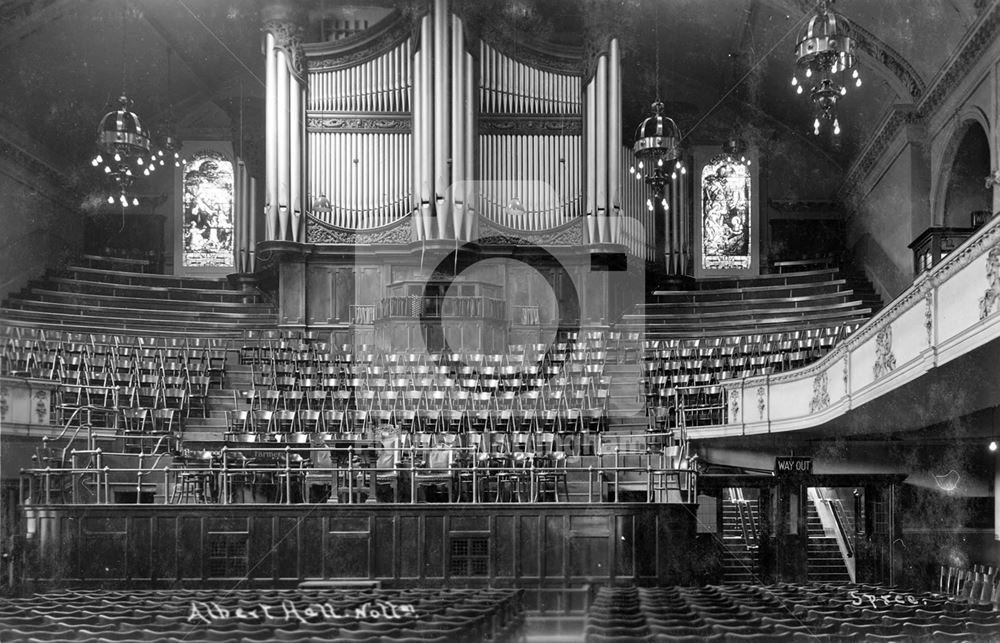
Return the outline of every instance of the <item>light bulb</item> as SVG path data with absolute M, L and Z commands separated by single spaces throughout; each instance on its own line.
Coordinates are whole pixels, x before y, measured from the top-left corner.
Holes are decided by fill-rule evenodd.
M 630 174 L 634 174 L 635 172 L 635 168 L 634 166 L 630 166 L 629 170 Z
M 857 78 L 859 77 L 859 73 L 857 69 L 855 69 L 852 74 L 852 78 L 858 79 Z
M 174 166 L 178 168 L 181 166 L 179 159 L 178 161 L 175 161 Z M 638 176 L 637 177 L 638 179 Z
M 752 164 L 752 161 L 749 159 L 746 160 L 746 165 L 749 166 Z
M 657 161 L 657 165 L 661 167 L 663 166 L 663 161 L 662 159 L 658 159 Z
M 646 204 L 649 211 L 653 211 L 653 205 L 651 201 L 648 198 Z
M 103 162 L 103 159 L 101 155 L 99 153 L 95 158 L 96 163 L 94 164 L 99 164 Z
M 180 158 L 179 154 L 178 152 L 174 152 L 173 157 L 174 155 L 174 159 L 179 160 Z
M 159 162 L 160 165 L 163 166 L 165 164 L 163 159 L 160 159 Z
M 110 196 L 109 194 L 107 201 L 108 203 L 113 205 L 115 201 L 113 196 Z
M 638 173 L 635 174 L 635 179 L 637 180 L 641 180 L 641 175 Z
M 814 134 L 818 136 L 820 129 L 820 122 L 818 118 L 816 118 L 814 122 Z
M 856 81 L 856 85 L 857 87 L 861 87 L 862 83 L 862 81 L 859 77 Z
M 989 450 L 989 451 L 994 452 L 998 449 L 998 445 L 996 440 L 991 440 L 988 446 Z
M 842 87 L 840 91 L 840 95 L 842 96 L 846 95 L 847 91 L 846 87 Z
M 675 172 L 673 172 L 671 176 L 672 179 L 675 180 L 677 179 L 677 173 Z
M 802 94 L 803 92 L 802 87 L 800 84 L 796 89 L 796 93 L 798 94 Z
M 834 119 L 834 127 L 833 131 L 834 135 L 838 135 L 840 134 L 840 130 L 839 121 L 836 119 Z
M 669 210 L 669 207 L 666 199 L 664 198 L 662 199 L 661 200 L 661 204 L 664 210 Z
M 146 168 L 143 173 L 145 177 L 150 175 L 150 171 L 149 168 Z
M 125 175 L 131 177 L 132 175 L 131 169 L 126 169 L 125 171 Z
M 141 165 L 140 166 L 144 164 L 144 161 L 142 157 L 137 157 L 136 161 L 137 165 Z
M 811 68 L 807 68 L 806 73 L 807 74 L 805 74 L 807 78 L 812 76 L 812 72 Z
M 91 162 L 92 166 L 96 167 L 99 165 L 100 161 L 96 158 L 93 158 Z
M 119 153 L 116 152 L 113 158 L 116 162 L 120 162 L 121 161 L 121 157 Z
M 638 169 L 642 170 L 644 166 L 642 161 L 640 161 L 638 165 Z
M 104 170 L 105 174 L 109 174 L 111 173 L 111 169 L 110 166 L 105 166 Z
M 686 174 L 686 167 L 682 166 L 681 167 L 680 171 L 682 175 L 685 174 Z
M 133 206 L 138 206 L 139 204 L 138 198 L 136 197 L 134 197 L 132 203 Z
M 164 156 L 163 150 L 161 149 L 162 150 L 158 150 L 158 155 L 162 157 L 163 156 Z
M 796 86 L 798 83 L 797 79 L 794 75 L 791 81 L 792 86 Z
M 123 207 L 128 207 L 128 202 L 126 198 L 123 193 L 120 198 L 120 202 Z

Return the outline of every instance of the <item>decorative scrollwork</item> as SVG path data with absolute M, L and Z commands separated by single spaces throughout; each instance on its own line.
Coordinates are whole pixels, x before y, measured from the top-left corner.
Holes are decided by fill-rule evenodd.
M 538 231 L 520 231 L 503 227 L 484 218 L 480 218 L 478 242 L 482 245 L 536 246 L 540 247 L 565 246 L 578 246 L 585 244 L 582 224 L 582 219 L 576 219 L 564 225 L 546 230 Z
M 729 423 L 735 423 L 739 421 L 740 417 L 740 389 L 736 388 L 727 389 L 727 397 L 729 405 Z
M 479 120 L 480 134 L 540 135 L 582 135 L 582 119 L 578 116 L 562 116 L 555 115 L 543 117 L 484 116 Z
M 892 371 L 896 365 L 896 359 L 892 350 L 892 338 L 891 325 L 887 324 L 876 333 L 876 352 L 875 361 L 873 367 L 873 374 L 876 381 Z
M 757 389 L 757 407 L 759 415 L 759 420 L 763 421 L 766 409 L 766 390 L 764 386 L 759 386 Z
M 933 317 L 933 295 L 932 291 L 928 291 L 925 295 L 924 299 L 925 305 L 925 318 L 924 322 L 928 346 L 933 345 L 933 330 L 934 326 Z
M 365 117 L 334 115 L 314 115 L 307 116 L 307 131 L 326 131 L 348 133 L 388 132 L 397 133 L 410 133 L 412 129 L 412 119 L 408 116 L 390 116 L 380 115 L 376 117 Z
M 989 250 L 986 260 L 986 273 L 987 287 L 982 298 L 979 301 L 979 319 L 982 320 L 992 314 L 994 307 L 1000 297 L 1000 243 Z
M 308 215 L 307 220 L 307 243 L 324 244 L 353 245 L 405 245 L 414 241 L 412 228 L 408 216 L 386 227 L 369 230 L 352 230 L 330 226 Z
M 810 412 L 815 413 L 826 409 L 830 403 L 830 397 L 828 389 L 828 379 L 827 372 L 823 371 L 815 376 L 813 380 L 813 391 L 812 398 L 810 402 Z
M 294 23 L 283 20 L 270 20 L 265 22 L 263 26 L 264 30 L 272 34 L 275 41 L 275 48 L 282 50 L 286 55 L 288 70 L 300 85 L 306 85 L 305 64 L 305 56 L 303 51 L 301 38 L 302 28 Z

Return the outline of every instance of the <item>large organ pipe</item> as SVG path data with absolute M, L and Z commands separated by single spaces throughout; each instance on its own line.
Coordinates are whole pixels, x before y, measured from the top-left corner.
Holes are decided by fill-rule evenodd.
M 618 242 L 618 228 L 621 203 L 619 180 L 619 167 L 621 143 L 621 78 L 620 74 L 621 66 L 620 49 L 618 39 L 614 38 L 610 41 L 609 82 L 609 136 L 608 161 L 614 165 L 608 170 L 609 186 L 609 214 L 611 226 L 611 236 L 609 240 L 613 242 Z
M 608 183 L 607 179 L 608 165 L 607 161 L 608 151 L 608 126 L 607 115 L 608 111 L 607 90 L 607 57 L 603 55 L 598 58 L 596 92 L 596 157 L 596 213 L 598 217 L 597 240 L 602 243 L 606 241 L 606 227 L 608 212 Z
M 467 215 L 465 221 L 464 240 L 469 241 L 475 238 L 476 207 L 475 178 L 475 154 L 474 149 L 475 133 L 474 120 L 475 108 L 473 60 L 471 54 L 465 52 L 465 80 L 464 84 L 466 89 L 465 114 L 465 130 L 463 134 L 468 150 L 465 159 L 464 179 L 467 183 L 465 198 Z
M 422 75 L 423 87 L 418 98 L 423 102 L 422 145 L 422 167 L 423 181 L 420 197 L 424 223 L 424 233 L 426 238 L 431 239 L 436 238 L 436 224 L 433 220 L 436 204 L 434 178 L 435 172 L 433 152 L 433 128 L 435 116 L 433 103 L 432 56 L 433 51 L 432 38 L 432 24 L 430 16 L 424 16 L 421 33 L 422 64 L 423 68 Z
M 285 52 L 279 48 L 276 53 L 277 97 L 277 175 L 278 197 L 278 238 L 284 240 L 288 238 L 289 213 L 288 215 L 289 200 L 289 76 Z
M 289 154 L 290 162 L 289 197 L 291 218 L 290 227 L 292 241 L 299 241 L 302 215 L 303 210 L 301 196 L 302 144 L 303 134 L 301 125 L 302 111 L 301 106 L 302 94 L 298 81 L 289 75 Z
M 275 145 L 277 128 L 277 116 L 276 55 L 274 34 L 267 32 L 265 36 L 266 71 L 265 128 L 265 138 L 266 142 L 265 159 L 266 172 L 265 181 L 268 193 L 265 200 L 266 210 L 264 214 L 267 239 L 275 239 L 277 234 L 277 215 L 278 197 L 277 174 L 277 149 Z
M 595 140 L 596 128 L 596 109 L 594 97 L 595 78 L 587 83 L 584 96 L 586 111 L 586 120 L 584 128 L 586 164 L 586 208 L 588 240 L 592 242 L 596 241 L 596 234 L 595 217 L 597 213 L 596 204 L 596 170 L 595 166 L 596 146 Z
M 464 94 L 463 82 L 465 74 L 462 66 L 463 62 L 462 26 L 457 16 L 451 15 L 451 45 L 450 49 L 451 71 L 451 108 L 452 120 L 448 125 L 451 132 L 451 183 L 452 199 L 455 207 L 453 211 L 449 237 L 460 239 L 464 213 L 464 197 L 460 190 L 465 165 L 464 160 L 464 147 L 466 142 L 461 134 L 464 130 L 463 123 L 464 112 L 462 105 Z
M 450 120 L 448 60 L 449 47 L 448 0 L 434 0 L 433 6 L 434 26 L 433 52 L 434 58 L 434 139 L 435 195 L 439 209 L 437 213 L 438 223 L 437 238 L 445 238 L 446 223 L 450 214 L 447 210 L 447 205 L 444 200 L 444 195 L 451 182 L 448 161 L 450 146 Z

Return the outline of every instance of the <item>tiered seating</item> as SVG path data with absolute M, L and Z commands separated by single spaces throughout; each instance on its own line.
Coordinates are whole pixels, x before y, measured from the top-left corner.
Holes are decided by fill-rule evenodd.
M 58 410 L 60 424 L 76 423 L 120 429 L 127 435 L 155 435 L 181 431 L 184 421 L 193 411 L 207 418 L 209 389 L 213 383 L 220 387 L 225 376 L 227 343 L 221 339 L 190 339 L 114 334 L 88 334 L 9 327 L 3 327 L 2 350 L 2 373 L 60 382 Z
M 603 339 L 594 338 L 553 345 L 513 346 L 503 354 L 404 354 L 379 352 L 369 347 L 342 346 L 332 349 L 325 343 L 306 338 L 290 339 L 277 335 L 246 338 L 240 356 L 253 369 L 252 388 L 238 392 L 244 401 L 230 415 L 231 434 L 257 433 L 336 432 L 365 433 L 388 425 L 399 426 L 406 433 L 433 432 L 577 433 L 602 431 L 606 426 L 608 397 L 611 378 L 604 373 L 608 352 Z
M 634 313 L 624 316 L 625 324 L 645 324 L 647 339 L 660 339 L 681 337 L 737 335 L 817 328 L 831 325 L 863 322 L 871 315 L 876 304 L 870 297 L 856 292 L 836 268 L 767 275 L 754 278 L 706 280 L 699 282 L 697 289 L 680 291 L 654 291 L 655 302 L 639 305 Z
M 0 313 L 0 322 L 46 329 L 71 329 L 77 332 L 145 332 L 153 334 L 207 337 L 238 336 L 245 328 L 264 328 L 275 324 L 275 311 L 259 291 L 234 289 L 223 279 L 177 277 L 150 273 L 143 261 L 85 255 L 61 272 L 48 274 L 45 279 L 32 283 L 20 293 L 7 299 Z
M 812 641 L 859 640 L 995 640 L 1000 634 L 1000 615 L 993 606 L 953 600 L 938 594 L 914 592 L 871 585 L 780 584 L 776 585 L 729 585 L 698 587 L 624 588 L 604 589 L 587 615 L 587 640 L 595 642 L 609 640 L 601 623 L 620 623 L 634 633 L 628 640 L 669 641 L 791 640 Z
M 643 378 L 648 411 L 659 430 L 677 426 L 700 426 L 724 423 L 726 400 L 722 382 L 773 373 L 805 366 L 826 354 L 834 345 L 858 329 L 880 303 L 868 285 L 844 278 L 837 268 L 820 268 L 800 272 L 766 275 L 752 279 L 729 279 L 701 281 L 697 289 L 682 291 L 654 291 L 655 302 L 639 305 L 635 312 L 625 315 L 621 323 L 626 329 L 640 324 L 645 328 Z
M 860 324 L 836 324 L 824 327 L 767 334 L 733 335 L 691 339 L 645 340 L 644 345 L 643 380 L 648 406 L 661 422 L 674 426 L 678 416 L 666 412 L 671 408 L 687 409 L 686 424 L 692 426 L 721 423 L 724 406 L 722 382 L 775 373 L 800 367 L 819 359 L 841 341 L 859 328 Z
M 371 589 L 227 590 L 223 592 L 204 590 L 68 590 L 15 599 L 0 599 L 0 627 L 5 642 L 24 643 L 39 641 L 140 641 L 174 643 L 181 641 L 290 642 L 336 641 L 390 641 L 434 643 L 494 641 L 501 643 L 523 639 L 524 619 L 523 590 L 476 589 Z

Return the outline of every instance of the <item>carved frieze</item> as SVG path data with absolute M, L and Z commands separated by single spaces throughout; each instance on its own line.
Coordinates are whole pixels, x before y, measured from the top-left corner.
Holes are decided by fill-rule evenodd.
M 479 122 L 479 130 L 481 134 L 541 135 L 549 134 L 554 135 L 582 135 L 582 119 L 578 116 L 566 115 L 568 116 L 552 115 L 550 116 L 527 117 L 507 116 L 483 116 Z
M 925 318 L 924 322 L 928 347 L 933 344 L 933 292 L 929 290 L 925 295 L 924 301 L 925 303 Z
M 729 388 L 727 391 L 727 397 L 729 408 L 729 412 L 728 423 L 738 423 L 740 420 L 740 389 L 736 388 Z
M 894 369 L 896 365 L 896 359 L 893 353 L 892 346 L 892 338 L 891 325 L 887 324 L 878 331 L 875 338 L 876 344 L 876 353 L 873 368 L 873 374 L 876 381 L 886 375 Z
M 387 132 L 392 133 L 410 133 L 412 129 L 412 119 L 408 116 L 401 115 L 397 116 L 381 114 L 377 116 L 361 116 L 337 114 L 338 115 L 311 113 L 307 117 L 307 131 L 312 132 L 365 133 Z
M 367 230 L 352 230 L 331 226 L 308 215 L 306 235 L 307 242 L 317 244 L 360 245 L 405 245 L 414 241 L 412 228 L 408 216 L 391 225 L 382 228 Z
M 830 405 L 830 397 L 828 389 L 828 379 L 827 372 L 823 371 L 815 376 L 813 380 L 813 388 L 812 397 L 810 401 L 810 413 L 816 413 L 825 409 Z
M 579 246 L 585 243 L 582 219 L 575 219 L 564 225 L 546 230 L 538 231 L 520 231 L 506 228 L 484 218 L 480 218 L 479 227 L 478 244 L 485 245 L 536 246 L 543 248 L 557 246 Z
M 763 386 L 759 386 L 757 389 L 757 407 L 759 416 L 759 420 L 763 421 L 765 416 L 766 408 L 766 388 Z

